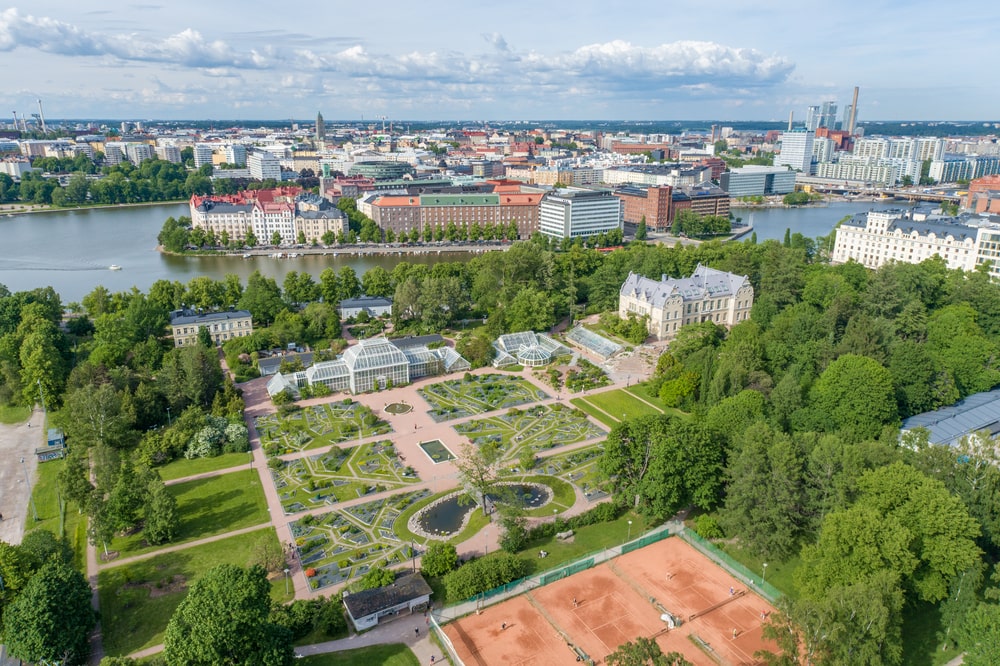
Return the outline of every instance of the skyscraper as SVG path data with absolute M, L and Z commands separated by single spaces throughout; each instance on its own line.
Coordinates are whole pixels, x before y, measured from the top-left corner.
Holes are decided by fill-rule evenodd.
M 831 129 L 836 129 L 837 104 L 834 101 L 822 102 L 820 112 L 819 127 L 825 127 Z
M 809 106 L 807 108 L 805 126 L 807 130 L 813 132 L 818 128 L 820 119 L 820 106 Z
M 326 136 L 325 131 L 325 125 L 324 120 L 322 114 L 318 112 L 316 120 L 316 132 L 315 134 L 317 142 L 323 142 Z

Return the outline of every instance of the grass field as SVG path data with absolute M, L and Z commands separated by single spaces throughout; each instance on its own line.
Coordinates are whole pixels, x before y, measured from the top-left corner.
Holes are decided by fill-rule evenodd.
M 254 559 L 255 545 L 263 538 L 269 539 L 273 548 L 281 550 L 274 528 L 267 528 L 258 531 L 174 552 L 161 554 L 136 563 L 104 569 L 99 575 L 99 591 L 104 648 L 108 655 L 125 655 L 138 650 L 162 643 L 164 632 L 170 617 L 187 592 L 187 588 L 206 571 L 214 566 L 225 563 L 246 566 Z M 278 575 L 271 580 L 271 597 L 279 602 L 284 596 L 284 578 Z
M 588 395 L 585 400 L 617 418 L 624 414 L 630 419 L 648 415 L 662 413 L 662 410 L 637 399 L 626 390 L 622 389 L 617 389 Z
M 793 579 L 795 571 L 801 565 L 801 558 L 796 555 L 784 562 L 768 561 L 768 565 L 763 579 L 775 587 L 782 593 L 793 599 L 798 599 L 799 593 Z M 730 543 L 715 543 L 716 546 L 745 566 L 750 571 L 762 575 L 764 570 L 763 564 L 764 560 L 736 544 Z
M 403 644 L 384 644 L 367 647 L 308 657 L 297 662 L 305 666 L 419 666 L 419 662 L 411 650 Z M 445 663 L 442 659 L 441 663 Z
M 219 476 L 195 480 L 168 486 L 168 490 L 177 500 L 180 522 L 175 539 L 168 545 L 174 545 L 265 523 L 268 519 L 266 500 L 256 471 L 243 470 Z M 117 537 L 108 545 L 110 549 L 119 551 L 125 557 L 153 551 L 159 547 L 147 545 L 141 532 L 125 537 Z
M 250 453 L 228 453 L 213 457 L 189 459 L 181 458 L 156 469 L 164 481 L 170 481 L 198 474 L 245 465 L 249 468 Z
M 0 405 L 0 423 L 9 424 L 17 424 L 26 421 L 31 412 L 31 408 L 22 406 Z
M 74 566 L 81 571 L 85 571 L 86 529 L 86 519 L 72 503 L 65 503 L 60 507 L 57 479 L 59 473 L 65 465 L 65 459 L 59 459 L 38 464 L 38 474 L 33 482 L 32 493 L 33 504 L 38 516 L 38 522 L 33 521 L 32 506 L 28 507 L 26 530 L 45 529 L 60 537 L 66 537 L 74 551 Z

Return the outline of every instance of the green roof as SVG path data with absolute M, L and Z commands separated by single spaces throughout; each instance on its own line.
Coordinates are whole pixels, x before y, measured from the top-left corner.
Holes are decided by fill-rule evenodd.
M 431 194 L 419 196 L 421 206 L 480 206 L 499 205 L 499 195 L 493 194 L 480 195 L 470 194 Z

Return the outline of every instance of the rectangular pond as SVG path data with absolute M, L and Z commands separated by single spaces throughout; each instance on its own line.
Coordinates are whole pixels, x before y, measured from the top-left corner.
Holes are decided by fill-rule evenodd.
M 419 443 L 420 448 L 430 457 L 435 464 L 449 461 L 454 459 L 455 457 L 447 447 L 439 439 L 427 441 Z

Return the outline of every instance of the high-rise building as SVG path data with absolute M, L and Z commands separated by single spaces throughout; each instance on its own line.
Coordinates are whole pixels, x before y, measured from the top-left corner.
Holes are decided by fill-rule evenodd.
M 316 122 L 316 130 L 315 134 L 317 143 L 320 143 L 324 141 L 326 136 L 325 127 L 325 123 L 322 114 L 318 112 Z
M 541 201 L 539 211 L 539 230 L 546 235 L 559 238 L 586 237 L 622 228 L 623 212 L 623 202 L 608 189 L 567 187 L 557 190 L 544 196 Z
M 206 144 L 195 144 L 193 148 L 193 156 L 195 168 L 199 168 L 204 165 L 213 163 L 213 146 Z
M 225 161 L 230 164 L 242 166 L 245 166 L 247 161 L 247 146 L 240 144 L 231 144 L 225 147 Z
M 260 180 L 268 179 L 281 180 L 281 169 L 279 159 L 271 153 L 266 151 L 254 151 L 248 155 L 247 164 L 252 178 Z
M 833 101 L 822 102 L 820 110 L 819 126 L 832 129 L 836 129 L 837 104 Z
M 845 130 L 849 128 L 853 111 L 853 105 L 849 104 L 845 106 L 842 117 L 841 128 Z
M 805 124 L 805 128 L 809 131 L 814 132 L 819 127 L 820 117 L 820 106 L 809 106 L 807 109 Z
M 774 160 L 774 166 L 785 166 L 808 175 L 811 171 L 813 152 L 813 143 L 814 137 L 811 131 L 801 129 L 782 133 L 780 138 L 781 150 Z

